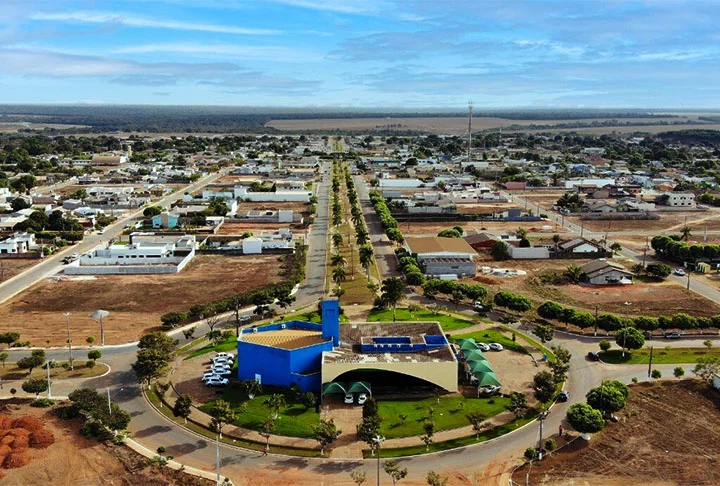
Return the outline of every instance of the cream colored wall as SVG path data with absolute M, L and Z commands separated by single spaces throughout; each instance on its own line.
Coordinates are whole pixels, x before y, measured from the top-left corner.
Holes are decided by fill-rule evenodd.
M 322 368 L 322 383 L 327 383 L 333 381 L 339 376 L 345 372 L 363 369 L 383 370 L 396 372 L 422 379 L 432 383 L 450 392 L 456 392 L 458 388 L 457 378 L 458 374 L 457 362 L 453 361 L 436 363 L 434 362 L 424 362 L 412 363 L 408 362 L 394 363 L 323 363 Z

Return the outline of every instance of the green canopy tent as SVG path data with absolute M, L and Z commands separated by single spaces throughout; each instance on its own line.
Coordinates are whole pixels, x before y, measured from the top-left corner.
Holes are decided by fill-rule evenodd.
M 494 373 L 487 361 L 482 360 L 468 360 L 467 362 L 472 372 L 476 376 L 481 373 Z
M 477 386 L 486 386 L 490 385 L 501 386 L 501 384 L 496 376 L 493 372 L 481 372 L 479 373 L 474 373 L 474 376 L 478 379 Z
M 347 384 L 340 382 L 329 382 L 331 383 L 326 383 L 322 385 L 322 390 L 321 395 L 324 396 L 327 394 L 338 393 L 345 395 L 348 393 L 347 388 Z
M 475 360 L 480 360 L 487 361 L 483 353 L 479 350 L 475 349 L 476 350 L 471 350 L 463 351 L 464 356 L 466 360 L 466 361 Z
M 370 382 L 352 382 L 347 390 L 347 394 L 354 393 L 367 393 L 368 395 L 372 395 L 370 386 Z
M 460 344 L 460 348 L 462 351 L 466 351 L 477 350 L 478 348 L 473 339 L 468 339 L 466 340 L 462 340 L 464 341 Z

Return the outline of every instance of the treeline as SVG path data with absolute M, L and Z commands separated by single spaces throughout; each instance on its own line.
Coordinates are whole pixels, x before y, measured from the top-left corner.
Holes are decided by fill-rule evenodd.
M 386 202 L 381 193 L 377 191 L 370 192 L 370 200 L 380 220 L 381 225 L 385 231 L 388 238 L 392 241 L 397 243 L 401 243 L 404 241 L 404 237 L 401 232 L 397 221 L 392 215 Z
M 720 245 L 710 244 L 705 245 L 699 244 L 690 245 L 685 241 L 680 241 L 681 235 L 659 235 L 652 238 L 651 242 L 651 246 L 658 256 L 667 259 L 678 261 L 690 261 L 707 260 L 712 261 L 720 258 Z
M 598 315 L 597 318 L 588 312 L 579 311 L 571 307 L 567 307 L 552 301 L 547 301 L 538 307 L 537 312 L 540 317 L 561 322 L 567 324 L 571 324 L 583 329 L 596 326 L 600 329 L 607 332 L 616 331 L 625 327 L 631 327 L 646 331 L 678 329 L 683 330 L 716 328 L 720 328 L 720 315 L 709 317 L 694 317 L 684 313 L 677 313 L 671 316 L 650 317 L 646 316 L 641 316 L 633 318 L 624 317 L 609 313 Z
M 428 279 L 423 285 L 423 292 L 426 297 L 430 298 L 434 298 L 439 294 L 443 294 L 452 298 L 459 299 L 467 299 L 475 301 L 483 300 L 487 297 L 488 293 L 487 289 L 483 286 L 478 284 L 469 284 L 437 279 Z

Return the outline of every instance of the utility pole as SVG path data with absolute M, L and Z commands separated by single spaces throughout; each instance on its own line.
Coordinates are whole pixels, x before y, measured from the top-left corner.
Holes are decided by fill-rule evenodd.
M 380 447 L 381 443 L 386 439 L 382 436 L 378 435 L 377 436 L 373 438 L 373 442 L 376 444 L 377 454 L 377 486 L 380 486 Z
M 220 459 L 219 438 L 219 434 L 220 433 L 216 434 L 216 486 L 220 486 L 221 482 L 220 469 Z
M 650 349 L 649 359 L 648 370 L 648 380 L 652 379 L 651 378 L 651 371 L 653 356 L 653 346 L 651 346 Z
M 46 366 L 47 375 L 48 391 L 47 398 L 50 399 L 52 398 L 51 390 L 50 371 L 50 361 L 47 361 L 45 366 Z
M 539 435 L 538 456 L 538 460 L 542 460 L 543 448 L 543 427 L 544 421 L 549 413 L 549 411 L 545 411 L 538 416 L 538 419 L 540 423 L 539 430 Z
M 467 152 L 468 163 L 472 162 L 471 161 L 472 134 L 472 115 L 473 105 L 472 101 L 469 101 L 468 104 L 469 115 L 468 122 L 468 154 Z
M 67 331 L 68 337 L 69 358 L 70 368 L 72 372 L 74 369 L 72 353 L 72 343 L 70 331 L 69 321 L 71 314 L 70 312 L 67 312 L 63 314 L 66 318 Z

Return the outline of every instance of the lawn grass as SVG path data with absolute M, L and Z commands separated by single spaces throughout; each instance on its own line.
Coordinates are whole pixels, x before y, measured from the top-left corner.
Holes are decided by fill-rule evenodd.
M 443 451 L 471 445 L 489 440 L 511 432 L 536 419 L 539 413 L 538 409 L 531 409 L 522 417 L 494 428 L 483 431 L 479 436 L 473 435 L 446 441 L 436 442 L 427 447 L 418 440 L 419 445 L 397 448 L 380 448 L 380 457 L 385 458 L 390 458 L 424 454 Z M 372 456 L 370 449 L 363 449 L 363 457 L 368 458 Z
M 189 419 L 186 424 L 184 420 L 174 416 L 171 409 L 166 402 L 158 397 L 154 390 L 148 390 L 146 393 L 147 398 L 158 411 L 176 423 L 206 437 L 211 440 L 215 440 L 216 434 L 193 420 Z M 303 457 L 320 457 L 319 450 L 295 447 L 282 446 L 271 444 L 270 452 L 276 454 L 282 454 Z M 258 451 L 263 451 L 265 446 L 264 443 L 241 438 L 224 433 L 221 442 L 229 445 L 238 446 L 247 449 Z
M 309 312 L 300 313 L 296 313 L 289 315 L 282 315 L 277 318 L 275 322 L 286 321 L 299 320 L 319 324 L 321 324 L 321 317 L 319 311 L 311 311 Z M 340 322 L 349 322 L 349 318 L 344 314 L 340 314 Z
M 294 398 L 294 394 L 288 390 L 269 387 L 263 387 L 263 393 L 250 400 L 242 389 L 237 386 L 228 386 L 223 394 L 222 399 L 230 403 L 232 408 L 236 411 L 237 417 L 234 424 L 240 427 L 255 430 L 261 430 L 264 422 L 270 414 L 269 409 L 263 403 L 271 394 L 278 393 L 284 395 L 287 405 L 281 410 L 275 423 L 276 427 L 275 435 L 308 438 L 313 438 L 313 427 L 319 424 L 319 415 L 314 408 L 307 409 Z M 211 401 L 198 408 L 207 413 L 215 401 Z M 247 410 L 240 413 L 242 403 L 247 403 Z
M 451 331 L 465 328 L 477 324 L 470 320 L 462 319 L 455 317 L 422 309 L 411 313 L 407 308 L 398 308 L 396 311 L 396 321 L 438 321 L 444 331 Z M 392 309 L 383 309 L 381 310 L 372 310 L 367 318 L 371 322 L 393 322 L 393 313 Z
M 216 345 L 209 343 L 202 347 L 194 351 L 184 358 L 184 360 L 187 360 L 213 352 L 228 352 L 237 350 L 237 339 L 233 334 L 233 336 L 222 340 Z
M 653 355 L 653 363 L 658 364 L 674 364 L 697 363 L 699 358 L 710 356 L 720 358 L 720 348 L 712 348 L 709 350 L 704 347 L 702 348 L 654 348 Z M 626 352 L 623 358 L 621 349 L 613 349 L 606 352 L 600 352 L 600 357 L 602 361 L 612 364 L 649 364 L 650 348 L 643 348 L 641 349 L 632 351 L 632 353 Z
M 510 404 L 510 399 L 499 396 L 487 398 L 467 398 L 460 396 L 450 396 L 438 398 L 430 398 L 419 400 L 378 400 L 379 415 L 384 419 L 381 425 L 381 434 L 388 438 L 415 436 L 424 434 L 423 424 L 430 420 L 434 422 L 436 431 L 454 429 L 470 425 L 466 418 L 466 414 L 473 412 L 481 412 L 487 419 L 505 410 L 505 406 Z M 408 415 L 404 425 L 399 416 Z M 430 408 L 434 409 L 434 416 L 430 417 L 429 412 Z
M 456 341 L 460 339 L 473 339 L 477 342 L 482 342 L 486 344 L 493 343 L 493 342 L 501 344 L 504 348 L 524 354 L 528 354 L 528 352 L 523 344 L 523 339 L 527 342 L 522 335 L 516 335 L 516 342 L 506 335 L 506 331 L 502 331 L 498 328 L 491 328 L 489 329 L 483 330 L 465 334 L 453 335 L 452 339 Z
M 56 366 L 50 369 L 50 378 L 55 380 L 74 379 L 96 377 L 102 375 L 108 371 L 108 366 L 99 362 L 92 368 L 86 366 L 85 362 L 78 359 L 74 359 L 74 370 L 66 369 L 62 367 L 62 362 L 56 362 Z M 15 363 L 7 363 L 4 367 L 0 369 L 0 379 L 5 380 L 26 380 L 30 378 L 47 378 L 47 369 L 38 367 L 33 369 L 30 375 L 27 370 L 18 368 Z

